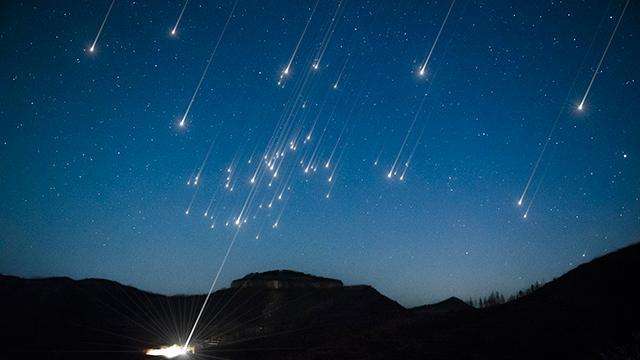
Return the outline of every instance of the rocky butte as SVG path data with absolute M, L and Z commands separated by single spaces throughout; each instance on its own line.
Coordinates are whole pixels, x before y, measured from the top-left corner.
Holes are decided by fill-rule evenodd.
M 276 290 L 279 289 L 327 289 L 343 287 L 343 283 L 339 280 L 315 276 L 299 272 L 288 270 L 275 270 L 259 273 L 251 273 L 240 279 L 232 281 L 231 288 L 259 288 Z

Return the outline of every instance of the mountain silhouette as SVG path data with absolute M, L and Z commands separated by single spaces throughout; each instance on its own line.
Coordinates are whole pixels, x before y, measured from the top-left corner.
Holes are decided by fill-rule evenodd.
M 640 340 L 640 300 L 636 290 L 640 281 L 640 244 L 635 244 L 583 264 L 525 296 L 501 305 L 477 309 L 453 297 L 438 303 L 407 309 L 366 285 L 346 286 L 340 281 L 287 270 L 278 270 L 250 274 L 213 293 L 195 334 L 196 357 L 216 357 L 234 359 L 572 359 L 638 359 Z M 0 275 L 0 335 L 3 341 L 0 359 L 145 359 L 144 348 L 183 343 L 204 299 L 203 295 L 166 296 L 147 292 L 111 281 L 98 279 L 74 280 L 67 278 L 26 279 Z

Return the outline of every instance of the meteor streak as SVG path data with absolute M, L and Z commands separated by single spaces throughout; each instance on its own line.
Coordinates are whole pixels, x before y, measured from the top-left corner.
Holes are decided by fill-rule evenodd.
M 325 34 L 314 60 L 312 67 L 314 70 L 318 70 L 319 67 L 326 50 L 337 25 L 338 14 L 342 7 L 342 1 L 339 1 L 335 12 L 332 18 L 331 22 L 327 31 Z
M 583 111 L 585 101 L 588 96 L 592 86 L 599 71 L 612 42 L 613 39 L 616 33 L 623 18 L 630 1 L 631 0 L 627 0 L 624 6 L 621 14 L 617 22 L 606 46 L 589 83 L 584 95 L 583 95 L 582 99 L 577 108 L 579 111 Z
M 545 179 L 549 166 L 547 165 L 542 177 L 537 185 L 535 190 L 530 201 L 524 214 L 523 215 L 523 219 L 527 219 L 536 197 Z
M 176 34 L 177 30 L 178 27 L 186 8 L 189 2 L 189 0 L 186 0 L 183 6 L 175 24 L 171 31 L 171 35 L 173 36 Z
M 342 68 L 337 79 L 333 85 L 333 89 L 337 89 L 347 65 L 349 60 L 349 55 L 348 55 Z
M 301 35 L 287 64 L 280 77 L 280 83 L 284 77 L 289 74 L 291 67 L 299 48 L 302 41 L 307 31 L 309 25 L 312 19 L 317 7 L 319 0 L 317 0 L 308 19 L 308 20 Z
M 200 319 L 208 302 L 214 288 L 217 282 L 225 264 L 234 245 L 240 232 L 240 228 L 237 228 L 233 237 L 228 247 L 221 263 L 217 271 L 213 281 L 205 299 L 199 312 L 197 316 L 193 326 L 185 343 L 182 347 L 183 354 L 187 352 L 189 348 L 190 350 L 189 344 Z
M 95 51 L 95 47 L 103 29 L 109 16 L 113 6 L 116 0 L 112 0 L 112 1 L 104 18 L 93 42 L 90 48 L 89 47 L 89 52 L 93 53 Z
M 417 149 L 422 139 L 425 129 L 426 129 L 427 121 L 425 121 L 425 123 L 422 128 L 415 143 L 409 156 L 405 162 L 403 171 L 399 179 L 402 181 L 404 181 L 406 173 Z M 430 111 L 429 116 L 430 118 L 431 113 Z
M 425 75 L 426 71 L 426 69 L 430 60 L 432 54 L 435 48 L 439 38 L 447 21 L 449 17 L 456 0 L 452 0 L 452 1 L 447 13 L 434 41 L 430 50 L 424 62 L 420 68 L 418 73 L 421 77 Z
M 203 82 L 214 57 L 231 19 L 235 11 L 238 1 L 236 0 L 219 36 L 215 45 L 208 60 L 203 72 L 199 80 L 192 96 L 189 102 L 186 110 L 182 118 L 179 123 L 179 125 L 181 128 L 185 126 L 187 117 L 196 97 Z
M 412 132 L 415 125 L 417 119 L 420 113 L 426 99 L 427 94 L 425 94 L 422 99 L 418 108 L 415 114 L 412 122 L 404 138 L 400 148 L 391 168 L 387 174 L 387 178 L 391 178 L 393 176 L 397 173 L 396 167 L 399 159 L 403 151 L 409 137 Z

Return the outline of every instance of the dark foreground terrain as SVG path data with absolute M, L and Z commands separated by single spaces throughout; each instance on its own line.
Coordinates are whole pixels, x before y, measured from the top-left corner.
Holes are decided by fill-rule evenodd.
M 385 297 L 369 286 L 343 286 L 340 281 L 288 271 L 274 271 L 249 275 L 232 283 L 231 287 L 215 292 L 195 336 L 196 354 L 189 357 L 200 359 L 574 359 L 640 359 L 640 243 L 593 260 L 548 283 L 529 295 L 507 303 L 480 310 L 473 308 L 454 298 L 435 304 L 408 309 Z M 90 279 L 77 281 L 66 278 L 26 279 L 0 275 L 0 359 L 146 359 L 143 349 L 157 345 L 184 342 L 204 296 L 165 296 L 146 292 L 106 280 Z

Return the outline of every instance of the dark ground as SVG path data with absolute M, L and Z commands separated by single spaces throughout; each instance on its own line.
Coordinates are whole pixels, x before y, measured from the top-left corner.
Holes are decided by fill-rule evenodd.
M 472 308 L 455 298 L 436 304 L 408 309 L 385 297 L 369 286 L 306 287 L 297 285 L 290 288 L 273 289 L 258 286 L 226 288 L 215 293 L 206 311 L 196 336 L 198 348 L 193 358 L 262 359 L 608 359 L 640 359 L 640 244 L 635 244 L 582 265 L 545 285 L 531 294 L 505 304 L 483 309 Z M 90 279 L 77 281 L 66 278 L 26 279 L 0 275 L 0 337 L 3 342 L 0 359 L 145 359 L 142 349 L 156 345 L 178 342 L 187 334 L 204 296 L 164 296 L 145 292 L 107 280 Z

